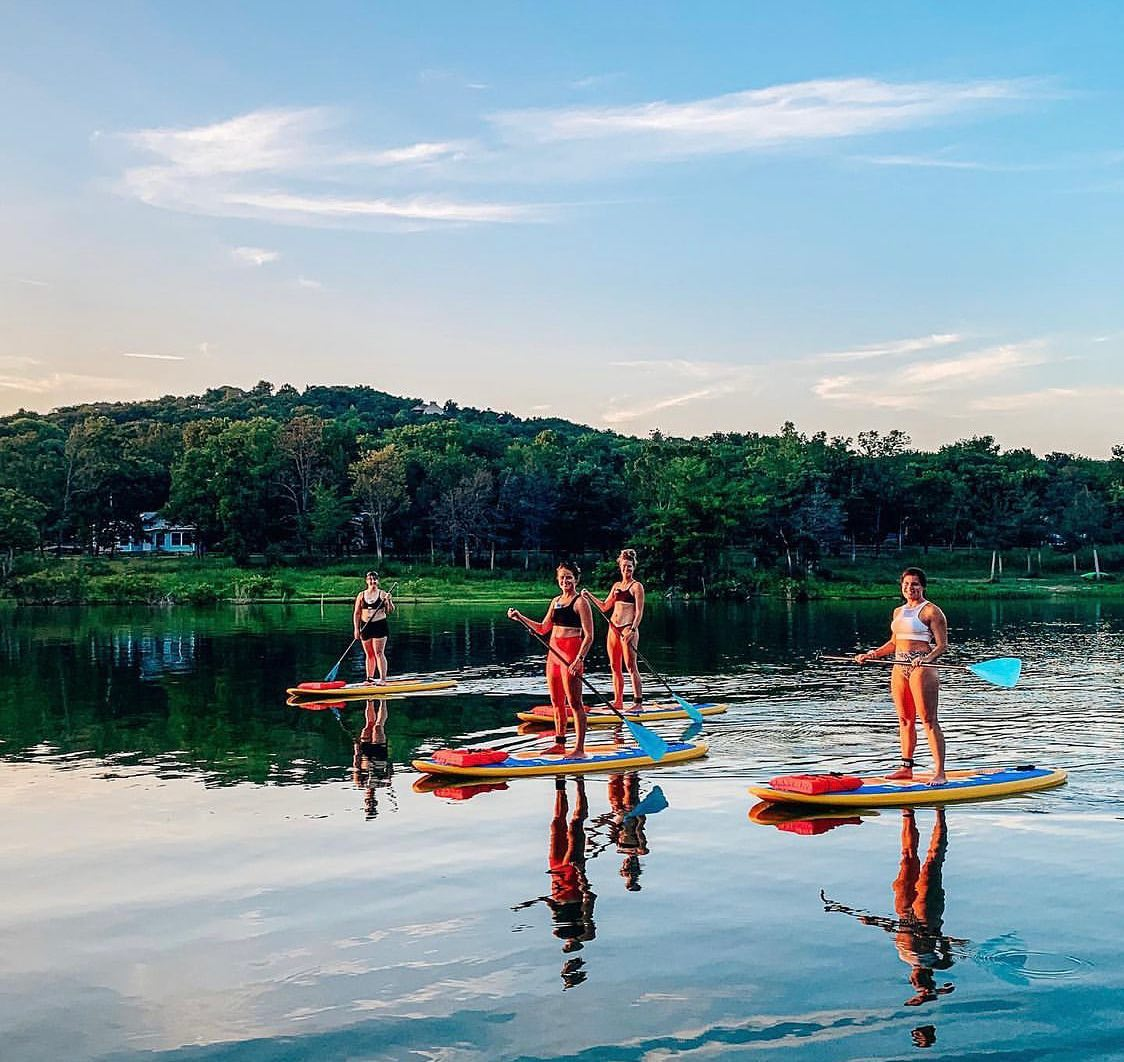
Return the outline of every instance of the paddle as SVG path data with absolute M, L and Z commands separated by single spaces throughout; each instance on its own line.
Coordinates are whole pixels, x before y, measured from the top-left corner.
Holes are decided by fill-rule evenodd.
M 944 661 L 926 662 L 919 665 L 925 667 L 962 668 L 989 683 L 1006 688 L 1014 688 L 1020 677 L 1022 665 L 1021 659 L 1010 657 L 998 657 L 967 665 Z M 904 663 L 891 657 L 869 658 L 867 663 L 891 665 Z M 820 659 L 831 662 L 843 662 L 854 663 L 853 657 L 847 656 L 821 655 Z
M 353 638 L 348 647 L 333 667 L 328 673 L 323 681 L 328 682 L 332 682 L 336 680 L 341 664 L 351 651 L 358 639 Z
M 626 821 L 631 818 L 655 814 L 667 808 L 669 804 L 660 786 L 656 785 L 649 794 L 639 801 L 636 806 L 625 814 L 622 821 Z
M 626 724 L 638 746 L 652 759 L 657 761 L 663 758 L 669 747 L 662 737 L 637 722 L 629 719 L 595 688 L 583 674 L 582 682 L 589 690 Z M 561 653 L 536 631 L 532 629 L 524 618 L 512 617 L 524 627 L 548 652 L 556 657 L 568 668 L 571 663 Z
M 658 679 L 681 708 L 693 721 L 700 723 L 704 722 L 704 717 L 695 706 L 676 693 L 664 677 L 650 663 L 639 651 L 636 647 L 630 647 L 632 651 L 644 666 Z M 598 607 L 595 611 L 600 614 L 607 624 L 613 626 L 608 617 Z

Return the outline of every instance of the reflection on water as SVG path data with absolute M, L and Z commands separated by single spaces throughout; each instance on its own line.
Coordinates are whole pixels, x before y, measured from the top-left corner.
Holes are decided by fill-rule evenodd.
M 934 813 L 791 813 L 753 808 L 746 823 L 746 782 L 799 769 L 880 767 L 895 756 L 895 722 L 882 677 L 819 665 L 817 653 L 866 645 L 885 628 L 888 601 L 867 604 L 652 607 L 646 619 L 648 659 L 692 700 L 729 700 L 730 714 L 707 722 L 708 759 L 645 774 L 466 782 L 417 778 L 407 766 L 418 748 L 473 739 L 516 746 L 513 711 L 541 699 L 541 660 L 499 610 L 401 607 L 393 633 L 392 668 L 400 672 L 456 671 L 460 685 L 451 695 L 382 699 L 317 709 L 284 705 L 284 687 L 326 673 L 347 640 L 347 609 L 28 610 L 0 615 L 0 872 L 6 891 L 0 914 L 0 1015 L 5 1058 L 376 1059 L 643 1058 L 663 1057 L 900 1058 L 916 1044 L 951 1056 L 1108 1057 L 1120 1054 L 1119 1005 L 1124 969 L 1111 928 L 1124 918 L 1119 800 L 1121 607 L 1074 602 L 958 604 L 950 613 L 955 650 L 966 658 L 1019 654 L 1026 664 L 1018 690 L 1001 692 L 961 675 L 944 685 L 951 765 L 1036 761 L 1070 768 L 1067 788 Z

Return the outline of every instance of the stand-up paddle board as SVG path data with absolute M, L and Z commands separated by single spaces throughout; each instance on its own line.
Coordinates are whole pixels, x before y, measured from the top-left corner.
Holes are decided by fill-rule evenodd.
M 424 774 L 460 777 L 509 778 L 526 776 L 572 774 L 636 768 L 679 763 L 704 756 L 708 750 L 708 744 L 703 740 L 668 742 L 668 752 L 657 762 L 636 745 L 605 744 L 587 746 L 585 757 L 569 757 L 562 755 L 545 755 L 542 750 L 533 748 L 504 753 L 485 750 L 439 750 L 427 758 L 414 759 L 412 766 Z
M 333 700 L 344 698 L 375 698 L 392 694 L 429 692 L 456 687 L 456 680 L 429 680 L 417 678 L 389 681 L 381 686 L 364 681 L 355 683 L 335 682 L 305 682 L 288 689 L 287 693 L 292 697 L 304 697 L 322 700 L 329 698 Z
M 829 774 L 796 775 L 773 779 L 767 784 L 749 786 L 750 793 L 765 801 L 784 804 L 807 804 L 837 807 L 883 807 L 937 804 L 994 798 L 1049 788 L 1063 784 L 1067 777 L 1065 770 L 1032 766 L 983 768 L 948 772 L 948 782 L 935 786 L 930 786 L 924 773 L 911 780 L 894 780 L 884 776 L 845 776 Z
M 676 704 L 653 704 L 634 711 L 626 710 L 622 713 L 626 719 L 636 722 L 645 723 L 669 720 L 684 720 L 689 718 L 688 714 Z M 607 708 L 590 707 L 586 714 L 587 725 L 591 727 L 604 727 L 621 725 L 621 718 Z M 523 722 L 553 725 L 554 715 L 554 708 L 549 704 L 536 706 L 526 711 L 518 712 L 516 717 Z M 704 716 L 718 715 L 727 712 L 727 704 L 697 704 L 693 706 Z

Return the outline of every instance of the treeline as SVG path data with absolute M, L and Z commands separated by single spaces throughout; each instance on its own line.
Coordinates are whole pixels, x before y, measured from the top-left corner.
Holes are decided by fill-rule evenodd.
M 988 435 L 960 441 L 931 452 L 916 451 L 904 432 L 862 432 L 855 439 L 802 434 L 787 422 L 777 434 L 715 434 L 705 438 L 627 437 L 555 419 L 522 419 L 506 413 L 430 406 L 363 387 L 276 388 L 264 381 L 249 391 L 225 386 L 197 396 L 62 408 L 46 415 L 22 412 L 0 419 L 0 545 L 6 569 L 18 551 L 78 549 L 102 553 L 140 533 L 140 512 L 153 511 L 196 528 L 200 547 L 244 560 L 252 554 L 426 556 L 466 566 L 493 563 L 498 551 L 508 556 L 608 554 L 627 542 L 644 552 L 646 572 L 683 586 L 705 585 L 740 565 L 779 565 L 793 572 L 857 545 L 879 548 L 889 543 L 929 548 L 1110 544 L 1124 540 L 1124 447 L 1117 446 L 1110 460 L 1002 449 Z

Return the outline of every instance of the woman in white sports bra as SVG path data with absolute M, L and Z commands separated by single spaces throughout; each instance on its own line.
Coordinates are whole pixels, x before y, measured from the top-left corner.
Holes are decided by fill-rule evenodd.
M 933 772 L 929 784 L 936 785 L 945 783 L 945 739 L 938 720 L 939 678 L 937 669 L 923 666 L 940 658 L 948 649 L 947 620 L 940 608 L 925 599 L 926 575 L 920 568 L 908 567 L 902 574 L 901 591 L 906 603 L 894 611 L 891 626 L 891 637 L 883 645 L 854 657 L 856 663 L 892 655 L 899 663 L 892 668 L 891 693 L 898 716 L 902 760 L 901 768 L 886 777 L 894 779 L 909 779 L 913 777 L 917 718 L 921 721 L 933 759 Z

